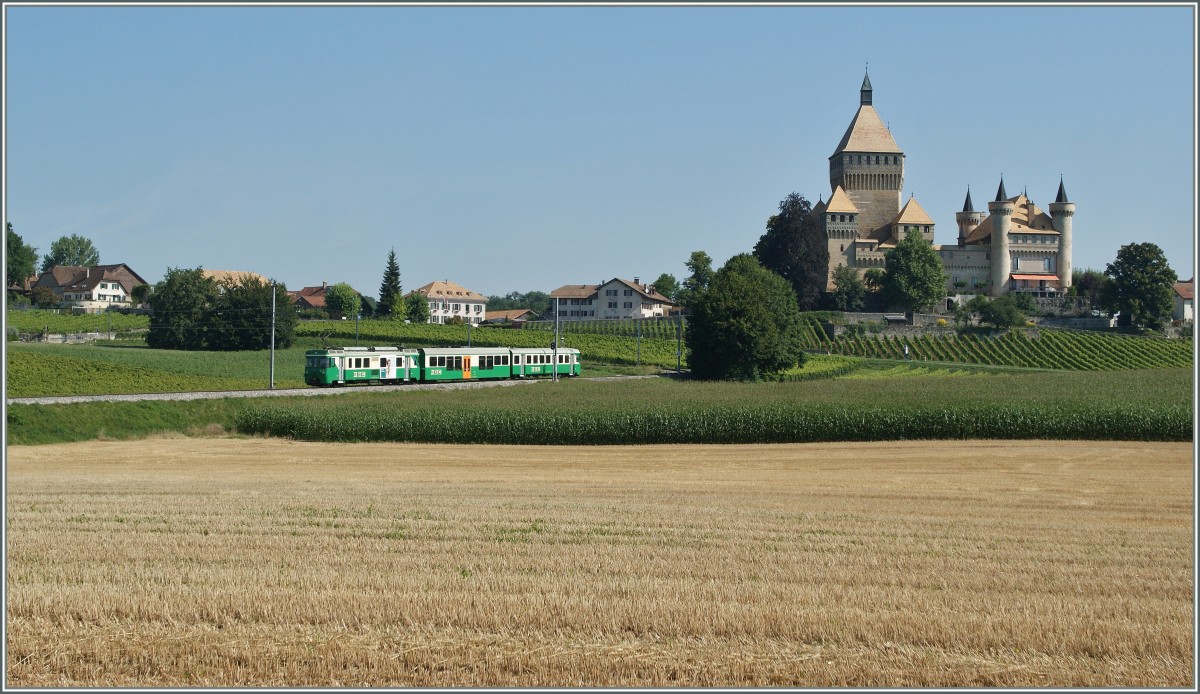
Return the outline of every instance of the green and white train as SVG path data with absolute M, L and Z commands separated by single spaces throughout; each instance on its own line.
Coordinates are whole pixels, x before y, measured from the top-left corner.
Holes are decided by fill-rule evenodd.
M 495 348 L 473 347 L 443 348 L 409 348 L 377 346 L 373 347 L 342 347 L 306 351 L 305 382 L 313 386 L 334 386 L 350 384 L 389 384 L 409 382 L 434 382 L 532 378 L 553 376 L 556 370 L 559 375 L 571 377 L 581 375 L 579 350 L 571 348 L 552 349 L 540 348 Z

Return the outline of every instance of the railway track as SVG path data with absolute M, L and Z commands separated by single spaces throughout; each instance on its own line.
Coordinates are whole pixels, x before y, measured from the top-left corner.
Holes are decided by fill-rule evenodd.
M 378 386 L 352 386 L 340 388 L 303 388 L 163 393 L 48 396 L 6 399 L 7 405 L 52 404 L 66 404 L 98 402 L 175 401 L 208 399 L 309 396 L 328 396 L 367 392 L 395 392 L 437 390 L 453 390 L 492 387 L 502 387 L 554 382 L 546 379 L 470 381 L 447 383 L 414 383 Z M 604 381 L 628 380 L 660 377 L 656 375 L 634 375 L 591 378 L 585 380 Z

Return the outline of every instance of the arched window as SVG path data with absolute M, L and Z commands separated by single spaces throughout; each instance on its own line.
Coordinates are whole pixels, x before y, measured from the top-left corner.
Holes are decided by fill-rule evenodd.
M 876 155 L 875 160 L 876 160 L 875 162 L 877 165 L 880 164 L 880 156 L 878 155 Z
M 840 246 L 840 252 L 844 252 L 845 250 L 845 245 L 843 244 L 841 245 Z

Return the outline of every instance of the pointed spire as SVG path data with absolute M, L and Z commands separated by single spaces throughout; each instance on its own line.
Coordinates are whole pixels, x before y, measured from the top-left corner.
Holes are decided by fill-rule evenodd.
M 1069 203 L 1065 189 L 1061 175 L 1060 176 L 1060 184 L 1055 202 L 1058 203 Z
M 860 105 L 872 105 L 872 87 L 868 76 L 865 72 L 863 82 L 860 91 Z
M 964 205 L 963 212 L 974 212 L 969 186 L 968 185 L 968 189 Z
M 1005 201 L 1007 198 L 1003 180 L 1003 177 L 1001 177 L 1000 184 L 997 193 L 995 201 L 1000 202 Z

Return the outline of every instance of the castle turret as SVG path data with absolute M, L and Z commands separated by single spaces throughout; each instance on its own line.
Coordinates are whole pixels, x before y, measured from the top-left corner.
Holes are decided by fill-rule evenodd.
M 982 212 L 978 212 L 974 210 L 969 188 L 968 189 L 963 210 L 955 215 L 959 230 L 958 245 L 960 248 L 965 247 L 966 239 L 969 235 L 983 220 L 984 216 Z
M 1075 205 L 1068 200 L 1063 182 L 1061 178 L 1056 200 L 1048 206 L 1053 222 L 1054 228 L 1060 233 L 1058 267 L 1061 288 L 1064 291 L 1072 285 L 1072 220 L 1075 209 Z
M 995 297 L 1007 292 L 1011 271 L 1011 261 L 1008 238 L 1015 205 L 1007 198 L 1002 177 L 995 200 L 987 204 L 993 219 L 993 226 L 991 234 L 990 281 L 990 294 Z

